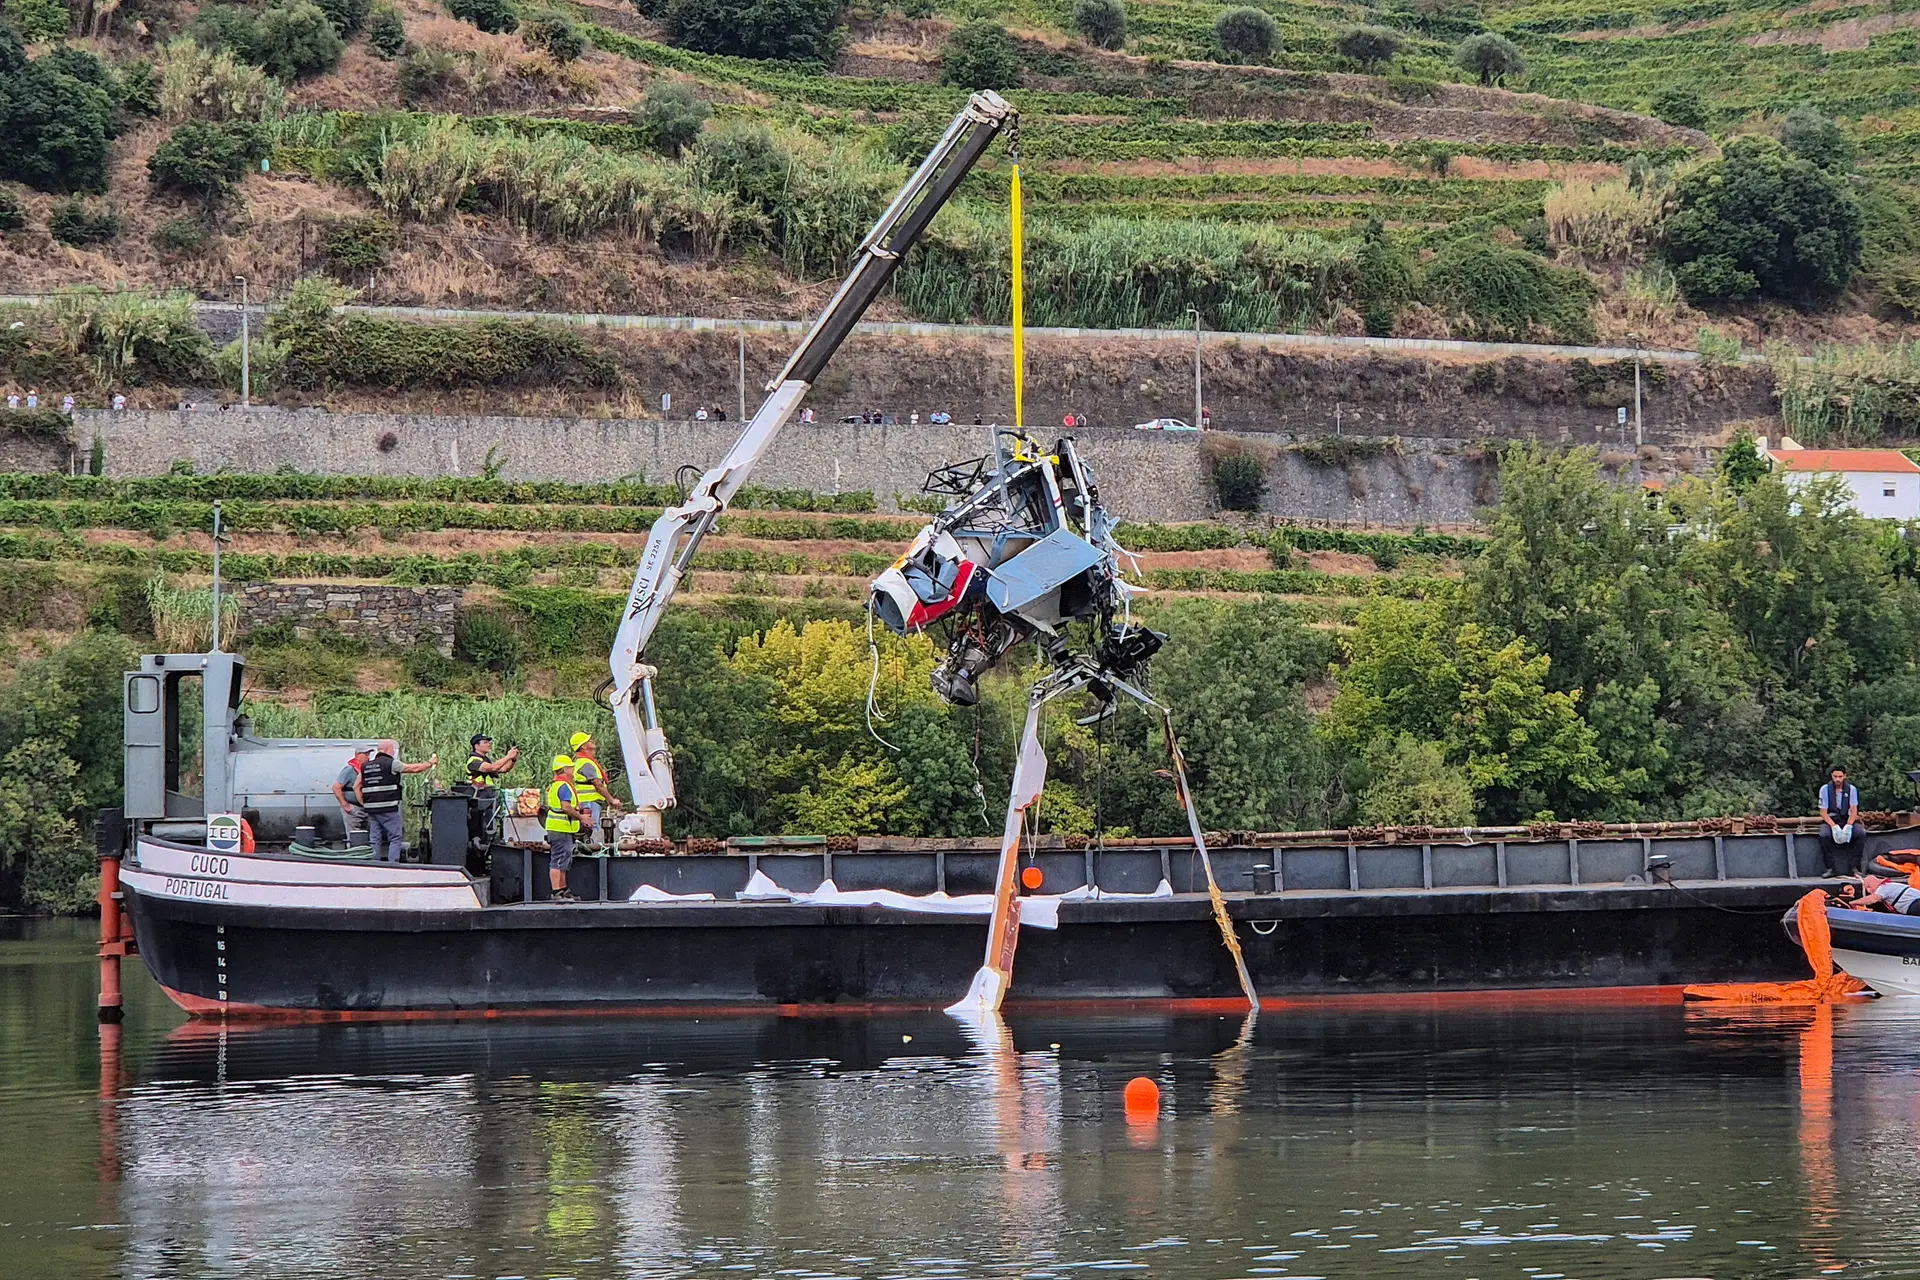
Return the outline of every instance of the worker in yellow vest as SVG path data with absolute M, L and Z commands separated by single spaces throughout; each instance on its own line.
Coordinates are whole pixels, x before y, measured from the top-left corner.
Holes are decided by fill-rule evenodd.
M 574 764 L 573 777 L 576 802 L 584 808 L 589 816 L 587 826 L 589 844 L 597 843 L 602 832 L 602 811 L 607 798 L 605 791 L 607 784 L 604 772 L 597 761 L 597 745 L 590 734 L 576 731 L 570 738 L 569 745 Z
M 552 763 L 553 778 L 544 793 L 544 822 L 549 848 L 549 873 L 552 902 L 576 902 L 567 885 L 567 874 L 574 856 L 576 841 L 585 812 L 578 802 L 574 786 L 574 761 L 568 755 L 555 756 Z

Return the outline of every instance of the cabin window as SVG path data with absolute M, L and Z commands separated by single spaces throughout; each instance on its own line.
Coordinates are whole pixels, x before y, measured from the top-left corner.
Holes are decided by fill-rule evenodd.
M 159 710 L 159 682 L 157 677 L 146 675 L 138 675 L 129 680 L 127 688 L 127 710 L 133 714 L 151 714 Z

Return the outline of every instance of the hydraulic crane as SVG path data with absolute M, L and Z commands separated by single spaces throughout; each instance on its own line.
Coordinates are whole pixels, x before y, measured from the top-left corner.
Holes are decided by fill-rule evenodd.
M 696 551 L 799 406 L 801 400 L 910 250 L 994 140 L 1017 124 L 1017 112 L 996 93 L 975 93 L 857 248 L 852 269 L 779 374 L 768 385 L 768 395 L 726 455 L 698 481 L 682 503 L 665 511 L 652 526 L 611 652 L 609 702 L 614 713 L 636 807 L 657 836 L 660 812 L 676 803 L 671 751 L 657 714 L 653 689 L 656 669 L 645 662 L 646 647 Z

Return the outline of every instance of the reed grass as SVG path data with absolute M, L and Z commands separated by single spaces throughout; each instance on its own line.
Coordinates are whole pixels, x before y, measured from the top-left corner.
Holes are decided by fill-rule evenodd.
M 1824 345 L 1808 358 L 1780 346 L 1769 351 L 1785 431 L 1805 443 L 1858 443 L 1883 437 L 1920 435 L 1920 342 L 1903 341 L 1892 344 Z
M 155 575 L 145 583 L 145 594 L 156 640 L 166 653 L 193 653 L 206 651 L 212 641 L 212 586 L 190 588 L 173 585 L 164 575 Z M 235 594 L 224 594 L 219 605 L 223 635 L 234 636 L 240 617 L 240 600 Z
M 1619 261 L 1642 254 L 1653 238 L 1664 208 L 1666 190 L 1650 182 L 1634 188 L 1623 180 L 1600 182 L 1566 182 L 1547 193 L 1543 207 L 1551 244 L 1574 251 L 1592 261 Z

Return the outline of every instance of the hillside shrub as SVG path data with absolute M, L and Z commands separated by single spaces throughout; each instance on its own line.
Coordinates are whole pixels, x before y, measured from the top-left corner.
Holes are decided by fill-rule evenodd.
M 10 187 L 0 186 L 0 233 L 23 230 L 27 224 L 27 209 L 19 193 Z
M 1116 51 L 1124 48 L 1127 28 L 1127 14 L 1122 0 L 1077 0 L 1073 13 L 1075 29 L 1091 44 L 1101 49 Z
M 313 0 L 342 38 L 350 38 L 361 30 L 368 16 L 370 0 Z
M 1836 122 L 1810 105 L 1800 104 L 1791 109 L 1783 120 L 1778 133 L 1779 140 L 1788 152 L 1826 171 L 1840 174 L 1852 169 L 1857 154 L 1857 146 L 1842 130 Z
M 398 9 L 389 5 L 382 5 L 372 11 L 368 29 L 368 44 L 375 54 L 385 60 L 392 60 L 401 56 L 406 47 L 406 33 L 404 20 Z
M 516 670 L 527 655 L 527 644 L 508 615 L 503 612 L 484 609 L 469 609 L 462 616 L 455 633 L 454 646 L 455 656 L 484 670 L 505 674 Z
M 394 388 L 406 386 L 475 387 L 531 381 L 609 386 L 618 382 L 618 369 L 607 356 L 589 346 L 577 331 L 543 321 L 493 320 L 474 323 L 418 324 L 338 311 L 353 293 L 325 280 L 308 278 L 292 288 L 284 305 L 269 321 L 269 337 L 287 346 L 286 377 L 289 386 L 361 385 Z
M 1278 29 L 1274 19 L 1263 10 L 1247 6 L 1230 8 L 1220 15 L 1214 24 L 1214 39 L 1220 50 L 1234 58 L 1264 59 L 1272 55 L 1277 45 Z
M 119 99 L 121 109 L 131 115 L 155 116 L 160 113 L 160 77 L 153 63 L 145 60 L 136 60 L 118 66 L 117 75 L 120 90 Z
M 187 32 L 198 46 L 210 51 L 227 51 L 244 60 L 253 61 L 254 29 L 260 15 L 255 9 L 227 3 L 205 5 L 196 15 Z
M 170 42 L 160 59 L 160 105 L 162 118 L 175 122 L 193 118 L 211 121 L 258 121 L 277 115 L 286 94 L 282 85 L 262 69 L 243 60 L 230 49 L 210 49 L 186 39 Z
M 1480 239 L 1461 239 L 1442 248 L 1424 272 L 1423 289 L 1427 302 L 1446 313 L 1458 331 L 1471 338 L 1495 341 L 1520 341 L 1543 338 L 1574 343 L 1592 342 L 1595 332 L 1591 309 L 1598 291 L 1583 272 L 1550 266 L 1532 254 Z
M 1336 39 L 1335 48 L 1340 55 L 1370 69 L 1393 61 L 1400 53 L 1404 45 L 1404 37 L 1392 28 L 1380 26 L 1364 25 L 1345 29 Z
M 110 206 L 92 206 L 76 196 L 56 204 L 49 218 L 49 230 L 55 240 L 70 246 L 81 246 L 112 241 L 118 237 L 121 229 L 121 220 L 117 211 Z
M 1226 510 L 1257 513 L 1267 488 L 1265 470 L 1260 458 L 1249 449 L 1223 450 L 1210 461 L 1210 475 L 1219 505 Z
M 1861 207 L 1839 179 L 1769 139 L 1747 137 L 1728 143 L 1722 159 L 1701 166 L 1680 179 L 1662 229 L 1665 253 L 1688 300 L 1697 306 L 1767 296 L 1807 305 L 1827 304 L 1845 290 L 1861 258 L 1863 238 Z
M 1491 32 L 1482 32 L 1468 37 L 1460 43 L 1455 52 L 1455 64 L 1478 77 L 1482 86 L 1490 86 L 1508 77 L 1524 74 L 1527 64 L 1518 47 L 1507 37 Z
M 696 51 L 752 58 L 823 63 L 830 61 L 838 45 L 843 0 L 654 0 L 655 18 L 663 23 L 675 43 Z
M 943 82 L 971 90 L 1012 88 L 1019 84 L 1022 62 L 1018 46 L 1005 27 L 987 20 L 978 20 L 961 25 L 952 32 L 942 50 L 940 58 L 940 74 Z
M 254 25 L 251 60 L 284 82 L 330 71 L 338 64 L 346 44 L 325 13 L 310 0 L 296 0 L 291 5 L 267 9 Z
M 266 129 L 255 123 L 212 124 L 200 121 L 188 121 L 176 127 L 149 158 L 147 167 L 152 183 L 158 188 L 197 197 L 212 205 L 229 196 L 243 177 L 271 153 L 271 145 Z
M 1704 98 L 1696 89 L 1687 86 L 1675 85 L 1664 88 L 1654 95 L 1649 108 L 1652 115 L 1666 123 L 1688 128 L 1705 129 L 1708 121 L 1707 109 Z
M 156 251 L 170 257 L 180 257 L 196 252 L 206 245 L 210 237 L 209 228 L 199 218 L 175 218 L 164 221 L 154 232 L 151 242 Z
M 521 30 L 522 37 L 529 46 L 545 51 L 557 62 L 564 63 L 570 62 L 585 54 L 587 41 L 576 24 L 564 15 L 548 14 L 526 23 Z
M 69 23 L 69 12 L 62 0 L 7 0 L 2 20 L 11 19 L 25 41 L 32 43 L 57 41 L 65 37 Z
M 191 295 L 183 293 L 154 294 L 136 290 L 105 292 L 90 286 L 60 292 L 50 306 L 56 342 L 66 354 L 89 361 L 97 386 L 144 384 L 187 385 L 205 379 L 212 346 L 199 325 Z
M 433 100 L 450 90 L 464 78 L 459 60 L 450 51 L 437 47 L 417 48 L 406 55 L 396 72 L 396 86 L 402 100 L 410 104 Z
M 105 190 L 108 144 L 116 132 L 117 86 L 103 64 L 89 53 L 66 46 L 30 61 L 14 29 L 0 21 L 0 180 L 13 179 L 43 191 L 62 193 L 96 192 Z
M 643 100 L 633 113 L 633 122 L 643 144 L 654 151 L 676 159 L 697 139 L 712 113 L 710 105 L 699 97 L 686 82 L 661 80 L 650 86 Z
M 448 10 L 454 17 L 467 22 L 483 31 L 494 34 L 508 34 L 517 29 L 518 19 L 509 0 L 446 0 Z
M 332 269 L 345 273 L 375 270 L 385 265 L 389 255 L 398 242 L 398 231 L 389 220 L 377 214 L 363 217 L 344 219 L 329 228 L 321 244 L 321 255 Z

